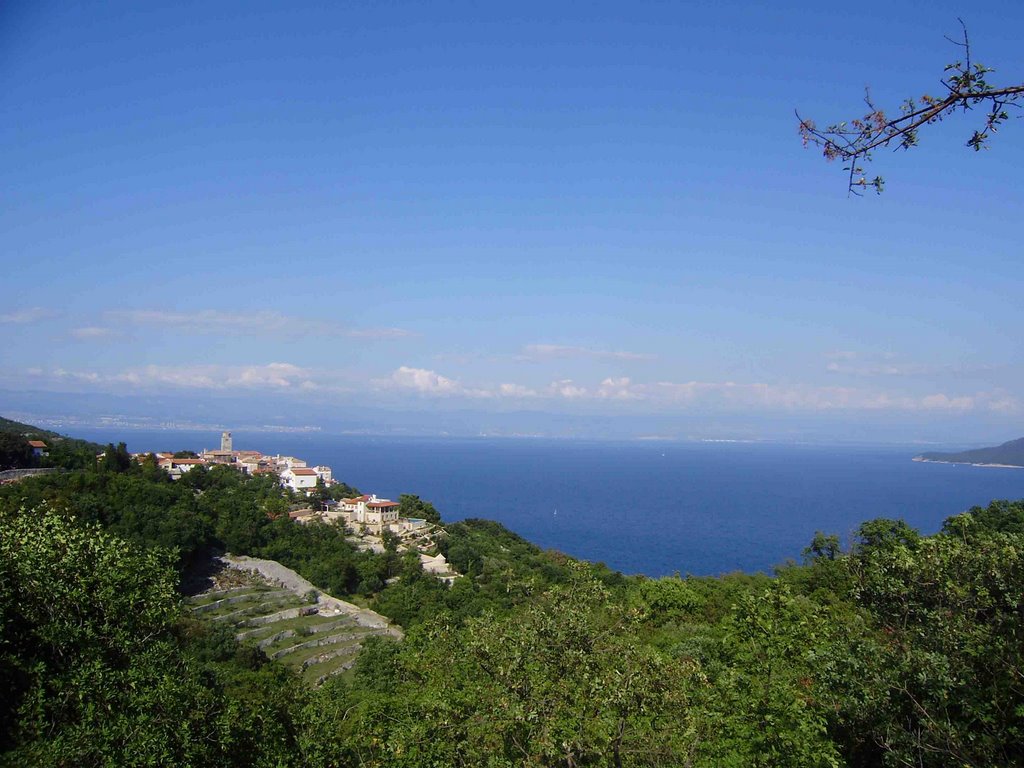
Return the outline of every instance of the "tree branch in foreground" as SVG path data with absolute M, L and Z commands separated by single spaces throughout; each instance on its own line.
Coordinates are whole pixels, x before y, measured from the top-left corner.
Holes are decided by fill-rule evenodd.
M 987 114 L 980 130 L 976 130 L 965 145 L 977 151 L 987 147 L 990 136 L 1009 118 L 1008 107 L 1021 108 L 1019 102 L 1024 98 L 1024 84 L 1006 87 L 994 87 L 986 78 L 994 69 L 972 62 L 969 38 L 963 21 L 959 19 L 963 33 L 963 41 L 948 40 L 963 49 L 963 59 L 947 65 L 941 84 L 945 92 L 942 97 L 925 94 L 917 100 L 910 98 L 901 105 L 899 117 L 890 118 L 872 102 L 869 90 L 864 95 L 868 110 L 864 117 L 818 129 L 813 120 L 802 118 L 798 111 L 799 131 L 804 145 L 821 147 L 826 161 L 841 160 L 848 175 L 848 189 L 851 194 L 861 195 L 865 189 L 872 188 L 880 195 L 885 181 L 879 176 L 869 180 L 865 174 L 864 165 L 871 160 L 873 149 L 894 145 L 895 149 L 905 150 L 917 145 L 919 128 L 940 121 L 957 110 L 968 111 L 979 105 L 985 105 Z

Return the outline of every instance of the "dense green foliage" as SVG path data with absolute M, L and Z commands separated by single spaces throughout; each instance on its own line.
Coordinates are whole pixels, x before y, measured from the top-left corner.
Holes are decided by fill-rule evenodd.
M 51 510 L 37 510 L 33 515 L 0 515 L 0 683 L 5 693 L 0 702 L 0 765 L 108 766 L 198 765 L 226 766 L 287 764 L 296 752 L 293 721 L 307 693 L 276 666 L 238 651 L 233 641 L 179 621 L 176 578 L 166 551 L 136 548 L 94 526 L 78 526 Z
M 175 483 L 152 462 L 125 465 L 113 445 L 105 460 L 84 471 L 33 478 L 0 490 L 0 685 L 10 693 L 0 704 L 0 763 L 27 765 L 507 766 L 988 766 L 1024 764 L 1024 502 L 997 502 L 948 519 L 939 534 L 925 537 L 899 520 L 868 520 L 847 552 L 836 537 L 818 532 L 805 551 L 805 565 L 788 564 L 773 576 L 735 574 L 719 578 L 631 578 L 536 547 L 495 523 L 475 519 L 448 525 L 437 547 L 464 576 L 450 588 L 422 572 L 416 554 L 359 552 L 334 525 L 296 525 L 286 514 L 292 499 L 272 479 L 248 477 L 228 467 L 192 470 Z M 223 548 L 282 561 L 334 595 L 357 595 L 407 628 L 405 640 L 370 639 L 353 672 L 312 690 L 253 648 L 240 648 L 225 629 L 183 618 L 176 591 L 179 574 L 210 551 Z
M 399 510 L 400 516 L 410 518 L 423 519 L 430 523 L 441 524 L 441 516 L 432 503 L 422 500 L 418 495 L 408 494 L 401 494 L 399 498 L 400 505 Z
M 556 551 L 544 551 L 494 521 L 472 519 L 444 526 L 448 535 L 439 539 L 439 550 L 456 570 L 467 577 L 458 580 L 449 588 L 433 577 L 423 575 L 415 558 L 404 560 L 401 580 L 387 587 L 376 599 L 374 608 L 407 628 L 442 615 L 459 622 L 488 610 L 503 613 L 530 600 L 550 587 L 569 582 L 571 559 Z M 587 564 L 592 576 L 610 585 L 622 584 L 625 578 L 603 566 Z
M 0 432 L 0 470 L 28 468 L 36 466 L 34 453 L 26 438 L 19 434 L 11 432 Z
M 444 613 L 415 627 L 402 645 L 381 643 L 362 658 L 355 683 L 344 692 L 318 692 L 349 702 L 348 715 L 334 739 L 337 758 L 365 765 L 503 765 L 879 766 L 1018 765 L 1023 761 L 1024 679 L 1021 606 L 1024 602 L 1024 539 L 1001 530 L 1024 519 L 1022 504 L 995 503 L 983 512 L 996 524 L 981 522 L 970 513 L 950 519 L 944 532 L 925 538 L 898 521 L 878 520 L 862 525 L 855 550 L 846 554 L 824 545 L 806 566 L 787 566 L 776 577 L 735 575 L 719 579 L 630 579 L 609 589 L 582 565 L 568 565 L 565 580 L 506 609 L 493 608 L 460 623 Z
M 58 433 L 0 417 L 0 470 L 12 468 L 49 467 L 65 469 L 85 469 L 95 466 L 97 455 L 103 450 L 101 446 L 91 442 L 63 436 Z M 43 440 L 47 445 L 46 456 L 36 457 L 26 443 L 30 440 Z

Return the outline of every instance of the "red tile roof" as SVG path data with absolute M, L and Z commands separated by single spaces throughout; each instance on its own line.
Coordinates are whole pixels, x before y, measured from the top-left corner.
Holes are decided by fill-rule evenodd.
M 29 440 L 28 442 L 31 447 L 36 448 L 47 448 L 45 442 L 37 440 Z
M 309 476 L 316 475 L 316 471 L 312 469 L 300 468 L 294 468 L 291 470 L 294 475 Z
M 387 508 L 396 507 L 400 506 L 398 502 L 387 500 L 379 500 L 381 501 L 367 503 L 367 507 L 374 508 Z

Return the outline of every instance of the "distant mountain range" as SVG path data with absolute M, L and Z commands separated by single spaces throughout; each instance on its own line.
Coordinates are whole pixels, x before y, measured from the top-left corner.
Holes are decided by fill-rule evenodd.
M 925 453 L 914 458 L 918 461 L 929 461 L 953 463 L 1000 465 L 1024 467 L 1024 438 L 1010 441 L 998 446 L 977 449 L 954 453 Z

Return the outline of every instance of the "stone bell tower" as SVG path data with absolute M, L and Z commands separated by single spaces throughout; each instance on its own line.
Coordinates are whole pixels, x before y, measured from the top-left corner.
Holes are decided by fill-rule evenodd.
M 221 438 L 221 445 L 220 450 L 230 452 L 233 450 L 232 443 L 232 435 L 230 431 L 223 431 Z

